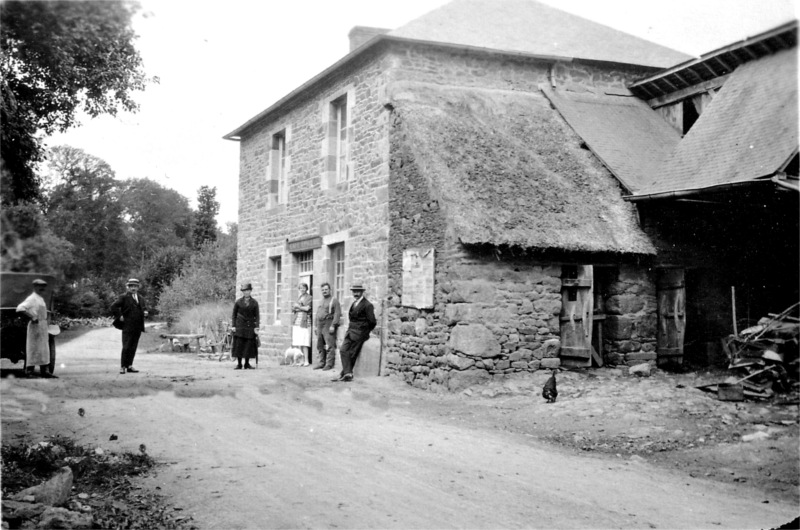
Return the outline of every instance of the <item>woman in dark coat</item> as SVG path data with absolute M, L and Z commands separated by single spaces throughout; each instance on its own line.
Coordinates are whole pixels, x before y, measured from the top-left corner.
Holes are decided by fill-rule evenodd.
M 251 369 L 255 368 L 250 364 L 250 359 L 257 356 L 257 335 L 260 322 L 259 306 L 256 300 L 251 297 L 252 288 L 250 283 L 245 283 L 241 289 L 243 296 L 234 303 L 232 315 L 231 328 L 233 335 L 232 355 L 237 359 L 237 365 L 235 369 L 242 369 L 242 358 L 246 359 L 244 369 Z

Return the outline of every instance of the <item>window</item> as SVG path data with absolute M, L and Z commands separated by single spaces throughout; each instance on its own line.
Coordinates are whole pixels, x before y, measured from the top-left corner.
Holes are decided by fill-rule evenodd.
M 268 208 L 274 208 L 282 204 L 286 204 L 288 200 L 289 183 L 288 179 L 290 171 L 291 160 L 288 151 L 288 147 L 290 140 L 290 129 L 287 127 L 273 134 L 270 138 L 269 162 L 267 168 L 267 174 Z
M 313 273 L 313 251 L 308 251 L 304 252 L 300 252 L 295 254 L 297 260 L 298 266 L 298 270 L 300 274 L 309 273 Z
M 280 322 L 281 312 L 281 304 L 282 282 L 282 265 L 281 258 L 272 259 L 274 268 L 275 290 L 274 297 L 274 319 L 276 322 Z
M 345 95 L 331 102 L 331 117 L 333 148 L 331 153 L 335 158 L 335 179 L 337 183 L 345 182 L 348 178 L 349 152 L 348 129 L 348 119 L 347 96 Z
M 339 243 L 330 247 L 331 253 L 331 276 L 333 279 L 333 294 L 339 301 L 343 300 L 345 293 L 345 262 L 344 243 Z
M 273 136 L 272 142 L 273 160 L 274 165 L 272 174 L 273 180 L 277 181 L 277 203 L 281 204 L 285 204 L 288 198 L 287 171 L 286 132 L 287 131 L 283 130 Z

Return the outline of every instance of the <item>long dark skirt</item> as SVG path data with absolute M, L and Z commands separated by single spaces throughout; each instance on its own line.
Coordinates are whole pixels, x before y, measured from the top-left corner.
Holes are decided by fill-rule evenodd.
M 255 338 L 249 339 L 235 336 L 233 337 L 232 356 L 235 358 L 242 358 L 249 359 L 257 357 L 257 347 Z

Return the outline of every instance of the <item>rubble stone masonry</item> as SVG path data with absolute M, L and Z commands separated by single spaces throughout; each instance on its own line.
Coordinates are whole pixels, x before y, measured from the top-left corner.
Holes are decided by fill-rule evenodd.
M 647 362 L 655 366 L 657 357 L 656 346 L 656 336 L 658 323 L 656 286 L 653 274 L 645 269 L 621 266 L 604 294 L 604 307 L 606 315 L 603 332 L 605 361 L 614 365 L 633 365 Z

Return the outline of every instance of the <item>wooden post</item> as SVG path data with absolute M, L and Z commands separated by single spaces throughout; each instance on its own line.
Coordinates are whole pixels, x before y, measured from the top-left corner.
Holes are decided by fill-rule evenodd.
M 737 323 L 736 310 L 735 287 L 731 286 L 732 309 L 733 323 L 733 332 L 735 336 L 738 336 Z

